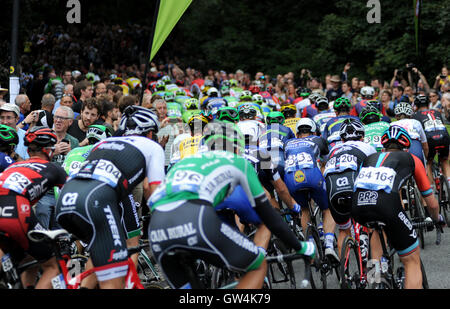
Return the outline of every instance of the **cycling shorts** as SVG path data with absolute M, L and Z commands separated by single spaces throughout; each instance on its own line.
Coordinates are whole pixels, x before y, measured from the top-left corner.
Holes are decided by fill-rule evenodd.
M 180 201 L 158 206 L 152 213 L 152 218 L 150 222 L 148 233 L 150 241 L 150 245 L 153 255 L 162 269 L 170 285 L 174 288 L 183 287 L 189 280 L 179 260 L 175 257 L 167 254 L 171 249 L 183 249 L 189 251 L 195 259 L 201 259 L 210 264 L 220 267 L 226 267 L 231 270 L 245 272 L 256 269 L 260 266 L 264 259 L 264 255 L 255 244 L 236 229 L 225 223 L 218 216 L 214 208 L 208 202 L 199 200 Z
M 309 201 L 308 195 L 317 203 L 321 210 L 325 210 L 329 208 L 328 196 L 327 194 L 325 180 L 319 168 L 315 167 L 310 169 L 300 169 L 294 172 L 287 172 L 284 177 L 285 183 L 291 195 L 301 207 L 306 207 Z
M 99 281 L 103 281 L 125 276 L 128 270 L 128 256 L 125 231 L 123 225 L 123 214 L 124 210 L 120 206 L 118 195 L 114 189 L 107 184 L 96 180 L 86 179 L 74 179 L 68 181 L 63 187 L 57 202 L 56 207 L 57 221 L 61 226 L 84 242 L 88 244 L 87 249 L 90 253 L 94 265 L 97 269 L 96 274 Z
M 439 131 L 432 134 L 428 133 L 426 134 L 429 147 L 429 153 L 427 159 L 429 161 L 433 160 L 436 155 L 437 153 L 441 159 L 443 159 L 448 158 L 449 154 L 449 150 L 450 140 L 449 136 L 450 135 L 441 133 Z
M 400 257 L 409 255 L 415 251 L 419 245 L 416 230 L 412 227 L 412 223 L 403 209 L 399 194 L 394 192 L 388 193 L 384 191 L 375 191 L 363 189 L 358 189 L 353 193 L 352 206 L 352 217 L 358 222 L 363 225 L 372 221 L 380 221 L 386 224 L 384 229 L 391 244 L 396 250 Z
M 328 194 L 328 198 L 330 203 L 330 210 L 331 214 L 337 225 L 342 226 L 343 228 L 348 226 L 350 219 L 352 204 L 351 200 L 353 193 L 353 186 L 357 175 L 355 171 L 348 170 L 341 173 L 331 173 L 327 175 L 326 180 L 326 186 Z
M 26 252 L 38 261 L 46 261 L 52 257 L 54 253 L 50 245 L 43 243 L 36 243 L 29 240 L 26 234 L 31 230 L 44 228 L 38 221 L 30 204 L 29 200 L 24 197 L 13 192 L 9 191 L 9 193 L 5 195 L 0 195 L 0 203 L 1 207 L 0 218 L 0 230 L 3 232 L 8 234 L 12 241 L 11 246 L 2 243 L 0 246 L 4 251 L 13 255 L 15 259 L 20 261 L 25 257 L 24 252 Z

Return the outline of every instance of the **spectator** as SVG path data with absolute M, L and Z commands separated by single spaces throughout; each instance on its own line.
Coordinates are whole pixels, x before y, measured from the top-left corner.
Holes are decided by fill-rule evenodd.
M 74 137 L 80 142 L 80 146 L 84 146 L 87 145 L 86 132 L 88 127 L 93 124 L 97 121 L 101 113 L 101 108 L 96 99 L 91 97 L 87 99 L 83 102 L 79 119 L 73 122 L 69 128 L 67 132 Z
M 61 166 L 64 161 L 65 157 L 69 151 L 79 146 L 79 141 L 74 137 L 67 133 L 68 129 L 74 121 L 74 115 L 72 109 L 66 106 L 60 106 L 56 111 L 54 117 L 54 122 L 53 129 L 57 137 L 57 142 L 55 146 L 54 155 L 52 161 L 57 163 Z
M 18 124 L 22 122 L 25 118 L 25 116 L 26 114 L 27 116 L 31 109 L 31 102 L 26 94 L 19 94 L 15 99 L 15 104 L 19 107 L 20 115 Z M 21 127 L 25 130 L 27 130 L 28 126 L 28 125 L 23 126 L 25 127 Z
M 402 101 L 403 94 L 404 92 L 404 88 L 402 86 L 398 85 L 398 86 L 393 87 L 393 91 L 392 93 L 393 97 L 392 99 L 394 103 L 394 109 L 396 105 L 397 104 Z
M 96 84 L 95 89 L 95 96 L 98 97 L 101 95 L 106 94 L 107 91 L 106 86 L 104 83 L 100 82 Z
M 68 94 L 64 94 L 61 100 L 60 101 L 60 106 L 64 106 L 68 107 L 72 109 L 74 102 L 72 99 L 72 96 Z M 75 119 L 79 116 L 79 113 L 77 113 L 73 112 L 74 116 L 74 120 Z M 56 109 L 53 110 L 56 112 Z
M 445 118 L 444 116 L 445 123 L 446 125 L 450 125 L 450 92 L 447 92 L 442 95 L 441 104 L 442 102 L 442 108 Z
M 55 97 L 51 94 L 44 94 L 41 101 L 41 109 L 39 112 L 39 116 L 38 120 L 36 124 L 38 126 L 44 126 L 50 128 L 54 127 L 53 126 L 53 116 L 52 112 L 54 108 L 55 104 Z
M 91 83 L 86 80 L 83 80 L 75 85 L 74 90 L 74 95 L 76 99 L 76 101 L 74 105 L 73 106 L 73 111 L 76 112 L 80 113 L 84 101 L 92 97 L 93 93 L 93 88 Z
M 335 100 L 337 98 L 341 97 L 343 93 L 343 92 L 340 85 L 341 80 L 339 76 L 337 75 L 333 75 L 329 80 L 331 84 L 332 87 L 326 92 L 326 96 L 330 102 Z
M 351 63 L 346 63 L 346 65 L 345 65 L 342 73 L 341 74 L 341 78 L 342 82 L 348 81 L 348 71 L 349 71 L 351 67 Z
M 439 94 L 437 90 L 433 89 L 431 89 L 429 95 L 429 102 L 430 100 L 429 109 L 439 110 L 437 111 L 441 112 L 442 108 L 442 104 L 441 103 Z
M 359 92 L 360 89 L 359 84 L 359 78 L 357 77 L 353 77 L 351 81 L 351 84 L 352 92 Z
M 406 86 L 404 90 L 404 99 L 408 98 L 408 102 L 412 104 L 414 101 L 414 92 L 412 87 L 410 86 Z M 403 100 L 404 103 L 407 100 Z
M 0 99 L 4 100 L 4 98 L 7 94 L 8 93 L 8 89 L 1 87 L 1 84 L 0 87 Z
M 62 81 L 64 85 L 72 84 L 73 83 L 72 74 L 70 70 L 65 70 L 62 77 Z
M 115 123 L 118 119 L 116 118 L 117 116 L 114 110 L 115 104 L 111 101 L 109 99 L 106 95 L 102 95 L 96 98 L 98 100 L 102 110 L 100 116 L 98 123 L 103 125 L 109 127 L 109 128 L 113 134 L 115 131 L 114 127 Z
M 444 65 L 441 69 L 441 73 L 436 76 L 435 82 L 433 86 L 433 88 L 439 91 L 441 88 L 441 86 L 445 84 L 450 82 L 450 77 L 448 74 L 448 68 L 445 66 Z
M 20 112 L 18 106 L 12 103 L 4 103 L 0 108 L 0 120 L 1 124 L 9 126 L 16 130 L 19 138 L 19 142 L 16 147 L 15 152 L 20 158 L 15 161 L 25 160 L 29 158 L 28 151 L 27 153 L 27 148 L 24 144 L 24 139 L 26 131 L 22 129 L 17 127 L 16 125 L 20 116 Z
M 342 97 L 344 97 L 350 100 L 351 102 L 353 94 L 351 90 L 351 86 L 349 82 L 347 81 L 343 81 L 341 85 L 342 95 Z
M 386 112 L 387 116 L 391 117 L 395 117 L 394 108 L 394 103 L 392 100 L 392 95 L 391 91 L 387 89 L 383 89 L 380 93 L 380 101 L 382 104 Z

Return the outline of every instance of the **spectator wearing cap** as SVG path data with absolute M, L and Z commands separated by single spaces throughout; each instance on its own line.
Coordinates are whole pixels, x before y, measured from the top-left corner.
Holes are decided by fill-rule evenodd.
M 326 93 L 326 97 L 330 100 L 328 101 L 332 101 L 342 96 L 343 92 L 340 85 L 341 80 L 339 76 L 337 75 L 333 75 L 329 80 L 331 84 L 332 87 Z
M 4 96 L 8 93 L 8 89 L 4 88 L 0 86 L 0 99 L 3 99 L 4 101 Z
M 27 148 L 24 144 L 24 139 L 26 131 L 16 126 L 20 116 L 20 112 L 19 108 L 16 104 L 10 103 L 4 103 L 0 108 L 0 123 L 11 127 L 16 130 L 19 138 L 19 142 L 15 149 L 15 153 L 20 156 L 20 158 L 24 160 L 28 159 L 29 157 L 27 150 Z M 19 158 L 15 161 L 21 160 Z

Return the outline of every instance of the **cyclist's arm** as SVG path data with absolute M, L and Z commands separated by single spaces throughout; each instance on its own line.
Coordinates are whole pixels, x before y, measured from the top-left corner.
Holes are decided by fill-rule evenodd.
M 423 198 L 424 198 L 434 220 L 439 221 L 439 206 L 437 201 L 434 195 L 427 175 L 424 166 L 419 158 L 411 154 L 414 160 L 415 167 L 414 172 L 414 178 Z
M 294 204 L 296 203 L 292 196 L 291 196 L 287 187 L 283 180 L 280 178 L 277 179 L 272 181 L 272 183 L 278 195 L 281 199 L 290 209 L 294 209 Z

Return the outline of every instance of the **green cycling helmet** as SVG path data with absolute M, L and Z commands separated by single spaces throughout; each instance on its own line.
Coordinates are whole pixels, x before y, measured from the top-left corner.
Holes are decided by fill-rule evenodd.
M 218 120 L 222 121 L 226 121 L 234 123 L 239 121 L 239 113 L 237 109 L 232 107 L 225 106 L 218 108 L 217 116 L 216 116 Z
M 346 110 L 350 110 L 351 108 L 351 103 L 349 99 L 344 97 L 339 97 L 341 98 L 337 98 L 334 102 L 333 107 L 336 111 Z
M 285 121 L 285 117 L 282 112 L 276 111 L 272 111 L 274 112 L 269 112 L 266 117 L 266 123 L 267 125 L 275 123 L 283 125 Z
M 229 151 L 234 153 L 237 149 L 238 154 L 244 153 L 245 149 L 245 140 L 243 135 L 237 126 L 237 125 L 231 123 L 220 121 L 216 121 L 207 124 L 203 131 L 203 143 L 211 150 L 224 150 Z
M 112 132 L 110 128 L 106 126 L 102 125 L 93 125 L 89 126 L 86 133 L 86 137 L 91 145 L 103 140 L 107 138 L 112 136 Z
M 0 150 L 8 154 L 12 151 L 17 144 L 18 144 L 19 140 L 17 132 L 11 127 L 1 124 L 0 125 Z

